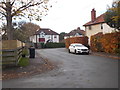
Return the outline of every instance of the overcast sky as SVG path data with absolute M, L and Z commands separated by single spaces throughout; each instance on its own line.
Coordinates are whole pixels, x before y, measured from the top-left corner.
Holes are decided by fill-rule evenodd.
M 67 33 L 74 29 L 77 29 L 75 28 L 79 27 L 84 30 L 83 24 L 84 24 L 91 20 L 91 11 L 94 7 L 96 11 L 96 15 L 98 16 L 104 13 L 107 9 L 107 5 L 111 6 L 111 5 L 113 1 L 114 0 L 51 0 L 51 3 L 53 6 L 49 11 L 47 16 L 44 16 L 40 22 L 34 22 L 37 23 L 42 28 L 49 28 L 59 33 L 61 32 L 65 32 Z

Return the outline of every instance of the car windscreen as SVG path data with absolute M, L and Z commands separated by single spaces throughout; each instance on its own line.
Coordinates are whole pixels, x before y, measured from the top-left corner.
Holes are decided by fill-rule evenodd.
M 84 45 L 75 45 L 75 47 L 84 47 Z

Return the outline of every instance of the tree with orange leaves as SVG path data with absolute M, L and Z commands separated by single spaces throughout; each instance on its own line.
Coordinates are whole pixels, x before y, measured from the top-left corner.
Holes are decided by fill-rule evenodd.
M 105 21 L 110 27 L 120 30 L 120 0 L 115 0 L 117 1 L 113 2 L 112 7 L 108 9 L 106 13 L 105 14 L 105 18 L 104 16 Z

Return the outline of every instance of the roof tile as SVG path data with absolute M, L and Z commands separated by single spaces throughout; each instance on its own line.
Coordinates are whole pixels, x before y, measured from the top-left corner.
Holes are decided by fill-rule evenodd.
M 95 25 L 95 24 L 104 23 L 105 22 L 104 17 L 105 14 L 103 14 L 99 16 L 94 20 L 96 21 L 91 21 L 83 25 L 84 26 Z
M 43 32 L 47 35 L 60 35 L 58 33 L 48 28 L 41 28 L 35 33 L 38 34 L 42 32 Z

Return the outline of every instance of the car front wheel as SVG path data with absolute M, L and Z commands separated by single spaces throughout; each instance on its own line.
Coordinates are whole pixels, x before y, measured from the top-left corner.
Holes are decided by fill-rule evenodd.
M 76 48 L 74 52 L 76 55 L 77 53 Z

